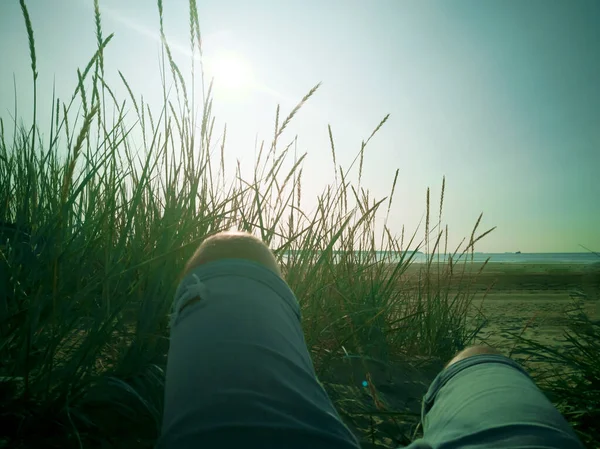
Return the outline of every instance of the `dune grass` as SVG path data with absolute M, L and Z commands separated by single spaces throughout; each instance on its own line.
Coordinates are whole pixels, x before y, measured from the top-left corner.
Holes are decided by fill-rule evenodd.
M 231 228 L 252 232 L 269 244 L 280 261 L 287 281 L 301 303 L 305 336 L 319 376 L 325 376 L 337 360 L 359 359 L 369 374 L 368 360 L 389 366 L 400 360 L 444 361 L 473 340 L 483 323 L 466 316 L 475 293 L 470 287 L 473 277 L 462 277 L 475 243 L 492 230 L 478 234 L 479 219 L 471 233 L 454 252 L 454 263 L 437 265 L 432 257 L 413 278 L 406 273 L 418 250 L 447 253 L 448 229 L 442 225 L 444 183 L 435 219 L 428 190 L 424 196 L 425 225 L 411 233 L 385 228 L 375 236 L 375 214 L 392 210 L 395 185 L 400 172 L 390 173 L 390 196 L 377 200 L 361 185 L 362 165 L 370 141 L 387 121 L 386 115 L 364 142 L 350 167 L 337 166 L 334 136 L 329 127 L 334 179 L 315 200 L 316 209 L 310 212 L 301 209 L 304 156 L 296 154 L 295 141 L 283 132 L 319 88 L 316 84 L 287 116 L 277 106 L 273 137 L 260 146 L 253 173 L 245 177 L 238 167 L 227 167 L 224 161 L 226 130 L 217 131 L 212 110 L 212 84 L 205 85 L 201 65 L 186 78 L 173 59 L 163 28 L 163 4 L 158 0 L 158 14 L 163 53 L 160 65 L 164 105 L 154 112 L 133 92 L 124 74 L 119 74 L 129 98 L 117 98 L 105 79 L 103 52 L 114 36 L 104 37 L 98 1 L 94 2 L 97 48 L 85 68 L 77 70 L 78 83 L 69 99 L 53 98 L 51 123 L 41 130 L 35 106 L 31 126 L 23 126 L 16 115 L 13 122 L 0 120 L 0 377 L 1 419 L 8 431 L 2 443 L 14 447 L 152 447 L 160 428 L 171 299 L 185 262 L 205 236 Z M 373 387 L 365 391 L 368 399 L 349 396 L 334 398 L 343 417 L 370 416 L 370 433 L 361 436 L 372 443 L 383 439 L 376 427 L 386 428 L 389 444 L 407 443 L 398 422 L 417 423 L 419 418 L 391 408 Z M 25 2 L 21 0 L 31 55 L 35 104 L 37 81 L 34 31 Z M 190 2 L 190 45 L 201 53 L 201 34 L 194 0 Z M 195 116 L 197 92 L 202 92 L 201 115 Z

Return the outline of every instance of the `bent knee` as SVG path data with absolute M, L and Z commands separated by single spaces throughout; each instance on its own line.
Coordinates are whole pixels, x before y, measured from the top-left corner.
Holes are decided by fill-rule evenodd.
M 447 368 L 456 363 L 460 361 L 476 355 L 485 354 L 496 354 L 501 355 L 502 353 L 496 349 L 492 347 L 483 345 L 473 345 L 475 346 L 470 346 L 464 349 L 454 356 L 454 358 L 450 360 L 446 366 Z
M 203 241 L 186 265 L 184 272 L 184 276 L 191 270 L 200 265 L 214 261 L 225 259 L 244 259 L 256 262 L 275 272 L 277 275 L 281 276 L 280 268 L 273 253 L 267 245 L 258 238 L 249 233 L 238 231 L 225 231 L 209 237 Z

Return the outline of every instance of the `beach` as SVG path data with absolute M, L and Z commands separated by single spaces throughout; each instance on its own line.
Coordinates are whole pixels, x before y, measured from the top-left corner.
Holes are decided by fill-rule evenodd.
M 515 335 L 558 348 L 566 344 L 564 334 L 568 321 L 568 313 L 579 306 L 593 319 L 600 319 L 600 264 L 574 265 L 570 264 L 491 264 L 483 272 L 478 283 L 485 284 L 494 282 L 494 286 L 485 299 L 476 301 L 474 306 L 479 306 L 489 323 L 482 329 L 480 338 L 492 345 L 511 352 L 514 358 L 532 362 L 536 360 L 524 351 L 516 340 Z
M 544 344 L 559 346 L 564 344 L 563 336 L 567 322 L 567 313 L 576 306 L 580 306 L 593 319 L 600 319 L 600 263 L 512 263 L 490 262 L 481 270 L 483 263 L 471 263 L 457 265 L 454 270 L 457 283 L 464 266 L 464 283 L 471 283 L 471 289 L 475 293 L 472 308 L 473 317 L 479 312 L 484 316 L 487 322 L 477 339 L 507 351 L 512 351 L 515 357 L 519 359 L 519 349 L 514 335 L 521 335 Z M 417 273 L 422 264 L 413 264 L 406 273 L 410 276 Z M 432 266 L 432 272 L 436 273 L 436 267 Z

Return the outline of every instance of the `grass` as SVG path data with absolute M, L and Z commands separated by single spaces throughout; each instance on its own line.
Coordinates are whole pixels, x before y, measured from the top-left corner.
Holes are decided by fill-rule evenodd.
M 483 321 L 468 319 L 467 312 L 474 297 L 473 277 L 464 275 L 474 244 L 492 230 L 478 233 L 480 217 L 470 235 L 454 251 L 454 263 L 439 265 L 432 259 L 413 277 L 406 272 L 418 250 L 447 253 L 448 228 L 442 226 L 444 179 L 436 224 L 428 190 L 425 194 L 425 225 L 410 234 L 385 227 L 381 235 L 375 235 L 375 213 L 390 213 L 399 170 L 390 174 L 390 196 L 377 200 L 361 185 L 362 165 L 370 141 L 389 118 L 385 116 L 362 145 L 353 163 L 345 169 L 337 164 L 333 130 L 329 127 L 334 179 L 318 197 L 310 200 L 318 206 L 311 212 L 302 209 L 303 155 L 297 155 L 295 140 L 283 132 L 320 87 L 314 86 L 286 116 L 277 106 L 273 138 L 261 144 L 252 174 L 246 175 L 224 163 L 226 127 L 219 133 L 212 111 L 212 83 L 205 84 L 201 65 L 186 79 L 174 60 L 164 33 L 162 0 L 157 1 L 163 52 L 160 64 L 164 105 L 153 112 L 132 90 L 124 74 L 118 72 L 128 97 L 118 99 L 106 81 L 103 53 L 113 36 L 104 37 L 98 0 L 94 2 L 97 49 L 82 71 L 77 69 L 78 83 L 68 101 L 53 97 L 48 140 L 39 128 L 35 104 L 31 126 L 22 125 L 15 114 L 12 124 L 0 119 L 0 226 L 0 415 L 7 431 L 1 443 L 7 447 L 152 447 L 160 428 L 170 305 L 182 267 L 204 237 L 233 227 L 255 233 L 270 245 L 281 262 L 286 279 L 301 303 L 306 339 L 318 373 L 344 418 L 360 435 L 365 445 L 403 445 L 418 433 L 418 411 L 398 405 L 376 382 L 379 375 L 407 363 L 421 373 L 433 369 L 474 340 Z M 37 83 L 34 30 L 25 2 L 21 0 L 32 63 L 34 102 Z M 190 46 L 201 54 L 201 34 L 194 0 L 190 2 Z M 197 92 L 202 92 L 201 115 L 195 115 Z M 335 370 L 353 373 L 352 380 L 342 380 Z M 371 380 L 367 389 L 354 385 L 365 378 Z M 375 250 L 386 251 L 389 256 L 378 258 Z

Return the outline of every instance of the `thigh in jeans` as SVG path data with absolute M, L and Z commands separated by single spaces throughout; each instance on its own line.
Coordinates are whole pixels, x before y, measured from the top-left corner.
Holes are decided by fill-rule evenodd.
M 198 295 L 201 299 L 174 315 L 171 328 L 171 346 L 169 351 L 166 378 L 163 427 L 157 448 L 230 447 L 344 448 L 350 449 L 359 447 L 355 438 L 341 420 L 323 388 L 317 380 L 300 324 L 300 310 L 296 298 L 284 281 L 271 271 L 258 264 L 243 260 L 222 260 L 197 267 L 183 281 L 176 297 L 175 312 L 179 311 L 182 302 Z

